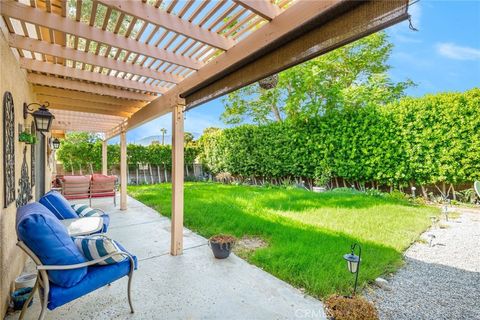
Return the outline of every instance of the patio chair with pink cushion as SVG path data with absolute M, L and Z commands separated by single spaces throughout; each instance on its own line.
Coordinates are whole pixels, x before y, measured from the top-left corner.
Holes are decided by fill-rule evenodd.
M 91 177 L 90 175 L 80 176 L 71 176 L 65 175 L 61 180 L 62 189 L 62 193 L 64 197 L 68 200 L 81 199 L 85 199 L 90 198 L 90 189 Z
M 114 202 L 114 206 L 116 206 L 116 183 L 117 179 L 116 176 L 109 176 L 101 174 L 93 174 L 92 176 L 90 188 L 90 198 L 105 197 L 113 197 Z

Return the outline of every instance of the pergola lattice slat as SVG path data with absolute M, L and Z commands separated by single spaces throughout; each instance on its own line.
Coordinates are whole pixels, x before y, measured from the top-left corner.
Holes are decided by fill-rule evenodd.
M 260 16 L 265 19 L 270 21 L 282 12 L 282 11 L 279 7 L 272 3 L 268 0 L 232 0 Z
M 99 114 L 110 115 L 119 116 L 125 118 L 126 118 L 130 117 L 132 113 L 122 111 L 114 110 L 104 110 L 92 107 L 91 106 L 87 106 L 77 107 L 74 109 L 77 111 L 90 113 Z M 68 104 L 63 104 L 51 103 L 49 106 L 50 109 L 68 110 L 72 110 L 72 106 Z
M 123 72 L 165 81 L 173 83 L 179 83 L 183 78 L 171 74 L 142 67 L 136 64 L 122 62 L 109 58 L 81 51 L 55 44 L 30 38 L 12 34 L 10 34 L 8 38 L 9 45 L 12 47 L 31 51 L 71 60 L 105 68 L 111 69 Z
M 64 77 L 68 77 L 86 81 L 95 82 L 107 85 L 111 85 L 120 87 L 149 92 L 160 93 L 165 93 L 167 89 L 162 89 L 161 87 L 153 86 L 135 81 L 128 80 L 96 73 L 75 68 L 65 67 L 61 65 L 44 62 L 32 59 L 20 58 L 20 66 L 25 69 L 38 72 L 51 74 Z
M 87 101 L 74 99 L 69 97 L 60 97 L 48 95 L 41 94 L 37 94 L 37 99 L 41 101 L 47 101 L 51 103 L 58 104 L 70 105 L 74 108 L 83 107 L 81 106 L 97 109 L 109 111 L 116 110 L 131 113 L 138 111 L 138 109 L 133 107 L 117 105 L 118 106 L 96 102 Z
M 113 97 L 102 95 L 87 93 L 79 91 L 64 89 L 42 86 L 35 85 L 33 89 L 35 93 L 40 94 L 51 96 L 61 97 L 87 101 L 97 103 L 109 104 L 113 106 L 124 106 L 138 108 L 144 107 L 145 103 Z
M 226 50 L 235 45 L 235 41 L 215 33 L 202 28 L 185 20 L 159 9 L 154 9 L 149 5 L 140 3 L 133 1 L 122 1 L 98 0 L 98 2 L 108 7 L 112 7 L 118 10 L 148 22 L 159 25 L 168 30 L 185 35 L 188 37 L 217 48 L 224 50 Z
M 153 101 L 156 97 L 150 95 L 113 88 L 98 85 L 89 83 L 82 82 L 74 80 L 58 78 L 44 75 L 29 73 L 27 76 L 27 81 L 34 84 L 50 86 L 59 88 L 63 88 L 73 90 L 77 90 L 90 93 L 128 99 L 143 101 Z
M 0 10 L 3 15 L 54 30 L 62 31 L 75 36 L 91 40 L 114 47 L 120 48 L 146 56 L 191 68 L 196 70 L 202 67 L 203 63 L 198 61 L 147 45 L 130 38 L 126 38 L 123 36 L 106 31 L 102 32 L 97 28 L 93 27 L 81 22 L 77 22 L 71 19 L 57 15 L 38 9 L 15 2 L 10 2 L 0 1 Z

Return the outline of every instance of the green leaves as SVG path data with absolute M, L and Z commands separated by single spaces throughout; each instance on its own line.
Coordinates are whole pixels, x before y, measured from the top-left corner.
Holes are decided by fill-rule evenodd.
M 424 184 L 441 182 L 454 183 L 472 181 L 480 178 L 480 89 L 476 88 L 464 93 L 447 93 L 416 98 L 405 98 L 398 102 L 386 105 L 369 103 L 360 108 L 348 108 L 333 110 L 321 116 L 289 119 L 285 121 L 258 126 L 246 125 L 224 130 L 217 129 L 206 132 L 200 139 L 202 163 L 214 173 L 227 171 L 234 175 L 246 177 L 250 176 L 272 178 L 299 177 L 322 180 L 326 172 L 353 182 L 374 181 L 386 185 L 417 183 Z
M 385 33 L 379 32 L 299 65 L 291 68 L 280 73 L 278 85 L 274 88 L 269 90 L 264 90 L 256 83 L 231 93 L 224 98 L 225 110 L 221 117 L 225 123 L 238 125 L 247 122 L 258 124 L 267 124 L 271 122 L 280 122 L 286 119 L 307 119 L 325 114 L 332 111 L 347 108 L 357 108 L 375 105 L 383 105 L 403 97 L 405 89 L 415 84 L 410 80 L 396 83 L 390 79 L 387 72 L 390 68 L 386 62 L 391 53 L 392 46 Z
M 89 168 L 91 163 L 94 171 L 100 171 L 102 159 L 102 144 L 100 138 L 90 133 L 80 132 L 78 133 L 69 133 L 57 152 L 57 159 L 62 162 L 67 171 L 72 167 L 76 170 L 79 168 Z M 172 150 L 170 145 L 152 144 L 148 146 L 129 144 L 127 146 L 127 162 L 129 166 L 136 167 L 140 164 L 147 164 L 171 166 L 171 160 Z M 194 141 L 191 141 L 191 136 L 188 136 L 189 140 L 184 149 L 186 164 L 193 164 L 199 153 L 199 149 Z M 110 168 L 119 164 L 120 154 L 120 145 L 108 145 L 107 152 L 108 167 Z

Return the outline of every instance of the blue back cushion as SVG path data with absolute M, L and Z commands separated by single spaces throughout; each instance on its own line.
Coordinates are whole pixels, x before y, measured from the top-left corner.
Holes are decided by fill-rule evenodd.
M 77 213 L 72 209 L 71 205 L 59 192 L 55 191 L 50 191 L 41 198 L 39 202 L 47 208 L 60 220 L 74 218 L 78 218 Z
M 17 237 L 22 241 L 35 253 L 44 265 L 68 265 L 86 262 L 85 258 L 78 249 L 69 235 L 65 226 L 45 207 L 38 203 L 31 203 L 17 209 L 16 223 Z M 63 271 L 48 271 L 50 281 L 59 286 L 65 287 L 69 287 L 73 286 L 82 280 L 87 273 L 87 267 Z

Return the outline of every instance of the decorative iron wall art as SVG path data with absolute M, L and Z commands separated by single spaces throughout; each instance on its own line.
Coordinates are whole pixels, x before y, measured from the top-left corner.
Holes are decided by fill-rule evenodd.
M 3 100 L 3 157 L 4 175 L 3 179 L 4 187 L 4 208 L 7 208 L 15 199 L 15 131 L 14 102 L 11 93 L 7 91 L 4 93 Z
M 30 146 L 31 156 L 31 187 L 33 188 L 35 185 L 35 144 L 31 144 Z M 31 133 L 34 134 L 36 133 L 35 123 L 33 122 L 32 121 L 31 128 Z
M 29 173 L 26 154 L 27 150 L 26 145 L 23 150 L 23 158 L 21 170 L 21 176 L 19 180 L 18 199 L 17 197 L 16 204 L 17 208 L 27 204 L 33 197 L 32 194 L 32 190 L 29 178 Z

